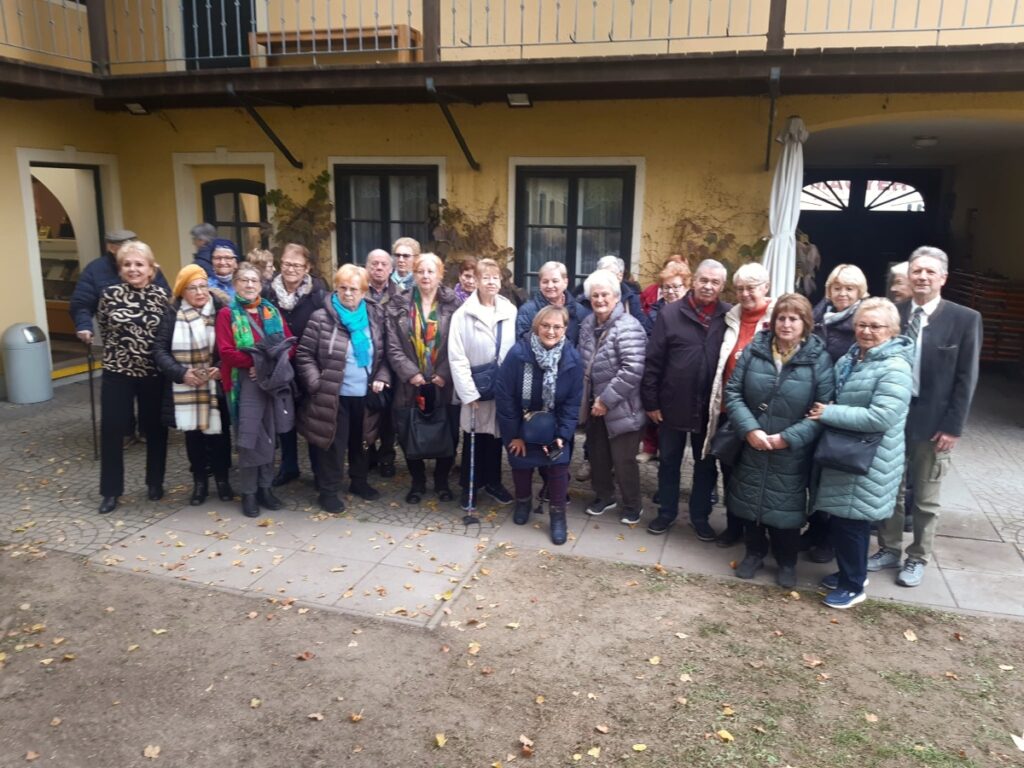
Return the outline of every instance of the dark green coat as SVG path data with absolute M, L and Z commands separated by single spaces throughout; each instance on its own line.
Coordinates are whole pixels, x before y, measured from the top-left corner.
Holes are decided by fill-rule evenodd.
M 821 428 L 820 424 L 805 417 L 813 402 L 828 403 L 834 394 L 833 362 L 819 337 L 810 336 L 779 374 L 771 353 L 771 332 L 762 330 L 744 350 L 726 387 L 725 400 L 728 417 L 742 437 L 757 429 L 762 429 L 769 435 L 780 434 L 790 447 L 781 450 L 758 451 L 745 444 L 731 477 L 727 498 L 728 510 L 742 519 L 781 529 L 800 528 L 806 520 L 808 484 L 814 447 Z M 770 396 L 778 378 L 781 382 L 777 392 Z

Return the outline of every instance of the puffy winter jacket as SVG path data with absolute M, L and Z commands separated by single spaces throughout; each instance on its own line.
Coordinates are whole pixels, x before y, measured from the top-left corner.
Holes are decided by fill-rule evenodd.
M 807 515 L 807 494 L 811 472 L 813 451 L 821 428 L 820 423 L 805 417 L 814 402 L 830 402 L 834 392 L 832 364 L 822 341 L 816 336 L 809 337 L 779 373 L 771 351 L 772 333 L 761 330 L 743 351 L 725 390 L 725 402 L 730 421 L 742 437 L 760 428 L 770 435 L 779 434 L 788 444 L 787 448 L 760 452 L 745 445 L 730 480 L 727 504 L 729 511 L 740 518 L 780 529 L 793 529 L 803 526 Z
M 863 361 L 856 360 L 860 349 L 852 349 L 848 355 L 853 359 L 853 367 L 832 404 L 825 408 L 821 421 L 824 426 L 864 432 L 885 432 L 867 475 L 855 475 L 828 468 L 821 469 L 814 508 L 848 519 L 875 521 L 886 519 L 891 515 L 904 469 L 905 444 L 904 429 L 912 391 L 911 368 L 915 344 L 906 336 L 899 336 L 868 350 Z M 847 359 L 843 357 L 835 366 L 837 380 Z
M 823 299 L 813 308 L 814 328 L 814 334 L 818 336 L 824 341 L 833 363 L 847 353 L 855 342 L 855 334 L 853 324 L 853 319 L 860 302 L 857 302 L 838 318 L 833 318 L 834 322 L 825 323 L 825 314 L 833 308 L 828 299 Z
M 547 300 L 539 291 L 519 308 L 516 323 L 516 339 L 528 338 L 532 330 L 532 324 L 537 313 L 544 307 L 550 305 Z M 580 323 L 591 311 L 581 303 L 567 290 L 565 294 L 565 307 L 569 314 L 569 321 L 566 332 L 566 338 L 574 346 L 578 345 Z
M 299 408 L 298 429 L 308 442 L 323 449 L 328 449 L 335 440 L 340 391 L 343 382 L 350 337 L 348 330 L 342 325 L 331 301 L 327 300 L 322 307 L 311 315 L 297 349 L 294 362 L 300 383 L 306 395 Z M 385 359 L 385 321 L 383 309 L 368 295 L 365 299 L 373 348 L 369 382 L 380 381 L 390 386 L 391 378 Z M 364 417 L 364 439 L 367 432 L 367 425 Z
M 604 418 L 606 428 L 611 437 L 642 429 L 647 420 L 642 405 L 639 386 L 643 376 L 646 345 L 646 332 L 638 320 L 625 312 L 620 303 L 614 309 L 610 318 L 602 329 L 596 329 L 596 316 L 592 314 L 583 320 L 580 333 L 579 351 L 584 371 L 590 368 L 591 387 L 590 396 L 594 399 L 599 398 L 608 411 Z M 582 415 L 587 413 L 589 404 L 583 403 Z

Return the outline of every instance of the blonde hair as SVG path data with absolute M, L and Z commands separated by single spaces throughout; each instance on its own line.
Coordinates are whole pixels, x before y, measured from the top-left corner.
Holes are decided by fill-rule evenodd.
M 263 277 L 260 268 L 255 264 L 247 262 L 243 262 L 236 270 L 232 276 L 232 283 L 237 282 L 243 273 L 253 273 L 262 283 Z
M 310 253 L 307 247 L 298 243 L 287 243 L 282 250 L 282 258 L 290 251 L 298 252 L 307 262 L 308 265 L 310 262 Z
M 475 274 L 478 279 L 482 279 L 485 270 L 492 270 L 497 272 L 500 278 L 502 274 L 501 268 L 495 260 L 488 258 L 484 258 L 476 261 L 475 268 Z
M 688 265 L 684 262 L 672 260 L 667 263 L 659 274 L 659 282 L 663 283 L 676 277 L 682 277 L 685 288 L 689 288 L 692 282 L 692 275 Z
M 556 314 L 560 317 L 567 330 L 569 322 L 569 315 L 568 310 L 564 307 L 557 307 L 549 304 L 541 308 L 536 315 L 531 325 L 531 331 L 536 334 L 541 324 L 549 315 Z
M 264 270 L 269 266 L 274 266 L 274 257 L 271 251 L 257 248 L 252 250 L 246 254 L 245 261 L 249 263 L 254 264 Z
M 876 311 L 880 312 L 887 323 L 891 332 L 895 336 L 900 334 L 901 328 L 899 313 L 896 307 L 889 299 L 881 297 L 868 298 L 861 302 L 854 314 L 854 322 L 856 323 L 863 314 L 868 311 Z
M 444 262 L 439 256 L 431 252 L 417 254 L 413 261 L 413 272 L 416 272 L 424 261 L 429 261 L 433 262 L 436 268 L 438 275 L 443 275 L 444 271 Z
M 399 246 L 407 246 L 412 249 L 414 257 L 421 255 L 421 245 L 415 238 L 405 236 L 407 237 L 400 237 L 393 242 L 391 249 L 392 255 Z
M 858 299 L 863 299 L 869 296 L 866 277 L 861 269 L 855 265 L 847 264 L 841 264 L 833 269 L 826 281 L 825 288 L 825 296 L 829 296 L 832 285 L 837 282 L 853 285 L 858 289 L 859 293 Z
M 155 257 L 150 246 L 143 242 L 138 240 L 133 240 L 125 243 L 119 247 L 115 257 L 118 268 L 122 265 L 123 260 L 132 254 L 142 256 L 155 271 L 158 267 L 155 261 Z
M 344 264 L 337 270 L 333 281 L 335 290 L 341 285 L 342 281 L 349 280 L 354 277 L 357 279 L 361 291 L 366 292 L 369 287 L 369 282 L 367 270 L 363 267 L 352 264 Z

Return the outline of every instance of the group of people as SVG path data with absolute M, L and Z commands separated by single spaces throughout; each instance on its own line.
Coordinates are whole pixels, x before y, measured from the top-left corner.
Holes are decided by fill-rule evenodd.
M 95 312 L 104 342 L 100 513 L 112 512 L 124 490 L 122 440 L 136 419 L 147 443 L 146 484 L 150 500 L 162 498 L 168 427 L 184 431 L 196 506 L 207 499 L 211 474 L 221 500 L 235 498 L 227 476 L 236 448 L 242 513 L 253 517 L 282 505 L 272 489 L 299 478 L 297 434 L 306 438 L 321 509 L 341 513 L 345 473 L 350 493 L 370 501 L 379 497 L 369 475 L 395 476 L 396 443 L 403 450 L 410 479 L 406 502 L 418 505 L 427 494 L 427 462 L 432 462 L 432 492 L 442 503 L 456 499 L 449 482 L 461 438 L 460 503 L 472 523 L 479 494 L 512 508 L 513 522 L 526 525 L 533 512 L 533 478 L 538 472 L 553 544 L 566 542 L 569 471 L 578 426 L 584 429 L 583 449 L 593 495 L 584 511 L 596 517 L 618 508 L 622 524 L 637 525 L 644 515 L 638 465 L 658 456 L 657 512 L 645 529 L 652 535 L 666 534 L 679 516 L 681 467 L 687 441 L 694 457 L 687 516 L 698 539 L 725 547 L 744 542 L 736 576 L 750 579 L 773 552 L 779 585 L 793 587 L 800 550 L 822 563 L 836 558 L 838 571 L 824 580 L 827 604 L 842 609 L 863 600 L 868 571 L 899 567 L 898 584 L 917 586 L 931 555 L 943 469 L 963 427 L 977 378 L 981 316 L 940 297 L 949 266 L 942 250 L 922 246 L 893 274 L 893 289 L 911 293 L 898 307 L 886 298 L 870 298 L 861 269 L 841 264 L 828 277 L 825 299 L 816 308 L 796 292 L 773 297 L 767 271 L 758 263 L 743 264 L 731 277 L 738 304 L 722 301 L 728 273 L 720 261 L 704 260 L 692 273 L 682 257 L 670 258 L 653 287 L 639 292 L 626 281 L 621 258 L 605 256 L 575 295 L 560 262 L 541 265 L 536 294 L 518 307 L 497 262 L 465 258 L 452 288 L 444 284 L 444 261 L 407 236 L 367 255 L 366 268 L 347 264 L 335 272 L 332 291 L 318 279 L 307 249 L 295 243 L 282 249 L 279 274 L 261 254 L 240 263 L 236 246 L 199 227 L 193 230 L 197 258 L 167 285 L 148 246 L 121 232 L 108 236 L 116 281 L 88 280 L 92 293 L 71 306 L 83 341 L 91 342 L 91 312 Z M 719 533 L 710 524 L 720 467 L 724 478 L 726 525 Z M 913 541 L 903 560 L 904 488 L 913 488 Z M 862 460 L 850 468 L 823 449 L 842 439 Z M 502 455 L 511 468 L 512 492 L 502 484 Z M 872 526 L 879 526 L 879 551 L 868 557 Z

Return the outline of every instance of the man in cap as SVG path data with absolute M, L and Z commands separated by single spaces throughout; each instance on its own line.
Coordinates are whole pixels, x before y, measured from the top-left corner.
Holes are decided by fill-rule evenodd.
M 202 267 L 210 277 L 214 274 L 214 267 L 212 260 L 213 243 L 217 236 L 217 230 L 213 225 L 205 222 L 196 225 L 189 231 L 195 251 L 194 256 L 194 263 Z
M 106 251 L 103 255 L 89 263 L 81 273 L 70 300 L 69 309 L 76 331 L 76 335 L 83 343 L 91 345 L 93 340 L 93 318 L 97 310 L 100 296 L 105 288 L 122 282 L 116 260 L 116 253 L 124 243 L 138 239 L 135 232 L 125 229 L 107 231 L 105 237 Z M 163 286 L 170 294 L 170 288 L 162 272 L 158 268 L 154 281 L 158 285 Z

